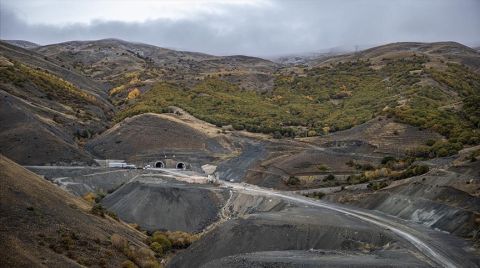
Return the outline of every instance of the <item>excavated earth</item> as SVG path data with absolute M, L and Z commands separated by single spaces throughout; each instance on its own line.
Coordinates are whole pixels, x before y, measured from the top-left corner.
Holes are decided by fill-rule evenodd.
M 390 267 L 403 267 L 407 263 L 416 267 L 429 266 L 423 260 L 419 259 L 411 252 L 411 246 L 400 241 L 389 232 L 367 223 L 324 209 L 299 207 L 293 204 L 279 204 L 277 200 L 266 200 L 275 203 L 271 210 L 253 211 L 247 214 L 240 214 L 208 233 L 199 241 L 191 246 L 188 250 L 177 255 L 168 267 L 219 267 L 223 265 L 237 267 L 261 267 L 279 265 L 287 267 L 310 267 L 329 264 L 346 265 L 352 264 L 357 261 L 372 267 L 381 267 L 389 263 Z M 339 260 L 342 256 L 346 256 L 345 261 Z
M 479 233 L 480 227 L 480 166 L 478 162 L 460 161 L 452 157 L 444 159 L 435 160 L 443 165 L 438 166 L 426 174 L 394 182 L 387 187 L 378 191 L 359 190 L 355 191 L 344 191 L 328 194 L 325 199 L 336 202 L 349 204 L 372 210 L 376 210 L 400 218 L 425 225 L 431 228 L 460 236 L 480 246 L 480 237 Z M 457 159 L 463 159 L 462 153 Z
M 108 209 L 118 214 L 121 219 L 127 222 L 138 224 L 141 228 L 149 231 L 162 230 L 194 232 L 200 232 L 209 225 L 218 220 L 218 213 L 225 199 L 225 192 L 210 186 L 198 185 L 176 182 L 170 180 L 157 177 L 153 178 L 136 180 L 123 186 L 113 193 L 102 200 L 102 204 Z

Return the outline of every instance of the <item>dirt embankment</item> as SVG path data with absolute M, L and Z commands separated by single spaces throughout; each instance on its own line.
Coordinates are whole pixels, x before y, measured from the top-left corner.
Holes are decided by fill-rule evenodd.
M 455 166 L 448 167 L 452 162 L 457 162 L 464 157 L 460 155 L 457 160 L 449 158 L 444 161 L 439 161 L 445 169 L 433 166 L 429 173 L 419 176 L 393 182 L 389 187 L 376 191 L 367 190 L 359 191 L 342 191 L 327 195 L 326 199 L 337 202 L 350 204 L 364 208 L 376 210 L 410 221 L 422 224 L 431 228 L 454 234 L 472 241 L 478 245 L 480 240 L 479 230 L 480 226 L 480 201 L 478 193 L 480 182 L 478 162 L 463 161 Z
M 205 185 L 191 185 L 184 183 L 176 182 L 166 179 L 156 178 L 145 183 L 142 179 L 128 183 L 103 199 L 102 203 L 105 207 L 114 212 L 123 220 L 130 223 L 136 223 L 143 229 L 151 231 L 160 230 L 195 232 L 200 232 L 206 227 L 219 219 L 218 214 L 226 199 L 226 193 L 221 190 Z
M 357 257 L 346 257 L 344 261 L 336 260 L 341 264 L 346 265 L 356 258 L 375 267 L 384 265 L 387 257 L 391 262 L 393 267 L 402 267 L 406 262 L 416 266 L 425 266 L 427 265 L 404 250 L 395 250 L 406 246 L 389 234 L 370 225 L 329 211 L 307 208 L 290 207 L 279 211 L 254 213 L 229 220 L 206 235 L 186 251 L 176 256 L 169 265 L 169 267 L 217 267 L 224 264 L 228 266 L 239 267 L 258 267 L 269 264 L 286 265 L 290 267 L 318 266 L 331 261 L 331 256 L 349 252 Z M 281 256 L 287 256 L 293 254 L 298 256 L 307 255 L 316 255 L 308 258 L 294 258 L 290 260 L 282 260 Z M 376 258 L 377 255 L 384 255 L 384 258 Z M 324 254 L 323 251 L 330 251 L 330 254 Z

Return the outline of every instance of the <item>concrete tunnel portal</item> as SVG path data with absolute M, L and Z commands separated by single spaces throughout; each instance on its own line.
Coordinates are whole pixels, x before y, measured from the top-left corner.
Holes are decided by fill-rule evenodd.
M 176 166 L 177 169 L 180 169 L 185 170 L 186 168 L 186 164 L 182 162 L 178 162 Z
M 155 161 L 155 168 L 165 168 L 165 164 L 161 161 L 157 161 L 156 163 Z

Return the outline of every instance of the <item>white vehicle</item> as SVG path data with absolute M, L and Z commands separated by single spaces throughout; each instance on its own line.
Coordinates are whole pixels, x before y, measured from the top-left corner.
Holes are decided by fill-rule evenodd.
M 126 168 L 127 164 L 128 163 L 122 162 L 109 162 L 108 165 L 109 168 Z

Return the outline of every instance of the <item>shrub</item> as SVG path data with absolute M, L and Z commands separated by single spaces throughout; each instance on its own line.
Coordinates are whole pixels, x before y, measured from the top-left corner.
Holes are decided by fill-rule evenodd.
M 438 157 L 443 157 L 457 154 L 460 149 L 464 148 L 462 144 L 458 142 L 444 141 L 438 141 L 432 146 L 431 151 Z
M 148 248 L 142 247 L 138 248 L 133 245 L 130 245 L 126 238 L 118 234 L 112 234 L 111 240 L 112 246 L 120 252 L 127 256 L 133 264 L 143 268 L 150 267 L 162 267 L 158 262 L 155 257 L 155 253 Z M 130 267 L 137 267 L 126 261 L 125 260 L 124 264 Z
M 368 188 L 375 191 L 379 190 L 386 187 L 387 185 L 388 187 L 388 183 L 384 181 L 380 181 L 382 182 L 372 182 L 367 185 Z
M 430 139 L 428 140 L 424 143 L 428 146 L 433 146 L 436 142 L 436 140 Z
M 325 195 L 324 193 L 320 192 L 315 192 L 311 193 L 304 196 L 317 199 L 322 199 Z
M 196 235 L 185 232 L 179 231 L 175 231 L 173 232 L 167 232 L 165 233 L 168 238 L 171 242 L 173 248 L 177 248 L 178 249 L 182 248 L 186 248 L 192 244 L 192 243 L 198 239 L 198 236 Z
M 92 204 L 94 204 L 97 197 L 96 197 L 95 193 L 91 192 L 89 192 L 84 195 L 83 194 L 83 199 Z
M 411 157 L 418 158 L 430 158 L 434 156 L 434 154 L 432 151 L 432 149 L 426 146 L 417 146 L 419 147 L 412 148 L 406 151 L 406 154 Z
M 396 160 L 396 158 L 391 156 L 387 156 L 385 157 L 381 160 L 381 164 L 384 165 L 388 164 L 390 162 L 395 162 Z
M 90 211 L 93 214 L 99 216 L 104 217 L 105 215 L 106 210 L 105 209 L 101 204 L 97 203 L 98 204 L 94 204 Z
M 426 173 L 429 172 L 429 167 L 425 165 L 412 165 L 406 170 L 394 177 L 394 179 L 403 179 L 407 178 L 421 175 Z
M 124 260 L 126 261 L 122 262 L 122 268 L 137 268 L 137 267 L 133 262 L 129 260 Z
M 172 243 L 171 242 L 164 233 L 157 231 L 155 232 L 154 232 L 151 238 L 151 243 L 156 242 L 160 245 L 161 245 L 163 250 L 165 251 L 169 251 L 172 247 Z
M 322 164 L 321 164 L 317 166 L 318 170 L 323 171 L 327 171 L 329 169 L 326 165 Z
M 161 244 L 157 242 L 154 242 L 150 244 L 150 248 L 157 256 L 161 256 L 164 252 L 163 248 Z
M 99 203 L 106 195 L 107 194 L 101 191 L 99 193 L 98 191 L 95 195 L 95 200 L 93 200 L 97 203 Z
M 106 209 L 105 214 L 117 221 L 119 221 L 118 215 L 115 213 L 107 210 Z
M 138 95 L 139 97 L 141 93 L 139 89 L 137 88 L 132 89 L 129 93 L 128 92 L 127 99 L 131 100 L 129 99 L 134 99 L 138 97 Z
M 122 251 L 128 248 L 128 243 L 127 239 L 122 236 L 118 234 L 114 234 L 111 236 L 111 240 L 112 246 L 118 250 Z
M 330 181 L 335 180 L 335 176 L 332 174 L 330 174 L 326 176 L 323 180 L 324 181 Z
M 300 183 L 300 179 L 294 176 L 290 176 L 286 181 L 285 183 L 290 186 L 299 185 Z

